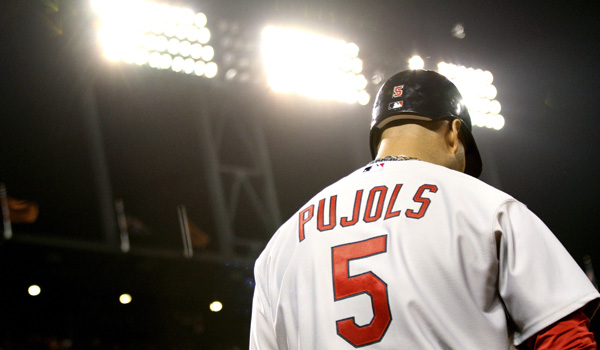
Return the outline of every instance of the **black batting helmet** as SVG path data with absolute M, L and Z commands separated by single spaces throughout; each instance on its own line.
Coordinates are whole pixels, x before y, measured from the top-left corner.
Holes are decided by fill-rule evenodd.
M 470 116 L 460 93 L 454 84 L 444 76 L 436 72 L 428 70 L 408 70 L 396 74 L 387 80 L 380 89 L 375 99 L 373 108 L 370 135 L 370 146 L 372 157 L 375 158 L 380 140 L 384 129 L 394 125 L 394 121 L 404 119 L 403 115 L 409 114 L 421 116 L 433 120 L 448 118 L 458 118 L 462 122 L 461 131 L 464 136 L 466 164 L 465 173 L 478 178 L 482 171 L 482 163 L 480 155 L 471 131 L 472 127 Z

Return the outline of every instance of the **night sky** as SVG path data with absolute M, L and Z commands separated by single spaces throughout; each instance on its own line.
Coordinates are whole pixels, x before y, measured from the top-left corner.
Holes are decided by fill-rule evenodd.
M 221 74 L 212 80 L 141 67 L 107 63 L 101 56 L 95 41 L 91 16 L 85 1 L 2 1 L 0 16 L 0 177 L 11 197 L 36 201 L 41 211 L 35 224 L 14 224 L 15 238 L 0 244 L 1 273 L 7 277 L 2 302 L 19 321 L 0 335 L 15 342 L 27 337 L 27 315 L 63 315 L 52 328 L 45 322 L 35 323 L 30 333 L 82 339 L 82 343 L 97 336 L 111 342 L 175 341 L 176 336 L 216 349 L 245 348 L 252 288 L 251 264 L 186 260 L 176 254 L 123 254 L 105 247 L 106 235 L 99 176 L 106 170 L 105 184 L 114 198 L 122 198 L 128 215 L 142 223 L 131 237 L 133 248 L 173 252 L 182 249 L 176 207 L 185 204 L 190 219 L 211 241 L 197 252 L 219 253 L 219 245 L 206 175 L 206 150 L 202 148 L 198 112 L 206 106 L 214 118 L 226 118 L 221 154 L 228 164 L 245 164 L 254 151 L 239 141 L 239 131 L 251 124 L 263 128 L 282 219 L 287 219 L 320 189 L 370 161 L 367 139 L 371 108 L 313 101 L 302 97 L 276 95 L 265 86 L 258 73 L 249 83 L 224 81 Z M 475 127 L 474 133 L 485 165 L 481 179 L 521 200 L 549 226 L 580 265 L 587 254 L 600 270 L 600 214 L 598 174 L 600 115 L 600 20 L 600 12 L 594 1 L 548 2 L 504 1 L 501 5 L 477 1 L 231 1 L 185 1 L 185 5 L 208 14 L 208 28 L 219 23 L 237 23 L 241 29 L 233 34 L 250 54 L 257 54 L 259 29 L 265 24 L 298 25 L 358 44 L 368 79 L 376 70 L 387 76 L 406 68 L 406 60 L 415 53 L 423 57 L 431 70 L 439 60 L 492 71 L 506 125 L 499 131 Z M 97 307 L 91 312 L 101 315 L 93 323 L 81 305 L 117 292 L 121 287 L 140 292 L 154 314 L 140 304 L 128 310 Z M 273 232 L 256 221 L 254 209 L 241 204 L 234 229 L 239 236 L 265 243 Z M 43 279 L 55 293 L 33 308 L 22 294 L 29 282 Z M 222 296 L 234 306 L 215 319 L 205 313 L 204 302 Z M 57 286 L 80 286 L 70 291 L 76 306 L 67 307 Z M 89 322 L 100 329 L 97 335 L 83 332 L 78 322 Z M 460 40 L 450 33 L 457 23 L 464 25 L 466 36 Z M 104 326 L 117 318 L 119 329 L 131 329 L 134 336 Z M 219 31 L 212 30 L 218 63 Z M 75 289 L 94 296 L 83 300 Z M 373 96 L 379 86 L 370 84 L 369 91 Z M 235 324 L 235 330 L 226 330 L 226 324 Z

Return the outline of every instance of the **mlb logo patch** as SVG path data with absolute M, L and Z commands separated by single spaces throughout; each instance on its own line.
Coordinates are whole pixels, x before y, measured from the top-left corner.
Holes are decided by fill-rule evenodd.
M 366 167 L 363 171 L 363 173 L 369 172 L 382 171 L 384 168 L 385 163 L 377 163 Z
M 401 108 L 402 106 L 403 108 L 403 101 L 394 101 L 388 104 L 388 110 L 392 110 Z

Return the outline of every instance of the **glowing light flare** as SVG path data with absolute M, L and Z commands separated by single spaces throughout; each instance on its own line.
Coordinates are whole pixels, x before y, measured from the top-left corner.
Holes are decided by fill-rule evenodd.
M 488 71 L 484 71 L 482 74 L 482 79 L 484 84 L 487 85 L 491 85 L 493 81 L 493 75 L 492 73 Z
M 183 9 L 179 9 L 179 12 L 178 19 L 180 19 L 182 24 L 188 26 L 193 24 L 195 20 L 195 14 L 191 9 L 185 8 L 181 8 Z
M 98 30 L 98 41 L 103 47 L 105 56 L 110 60 L 115 61 L 119 60 L 126 52 L 134 50 L 138 42 L 143 40 L 143 35 L 135 31 L 134 28 L 124 25 L 118 25 L 102 24 Z
M 217 75 L 218 69 L 218 67 L 216 63 L 214 62 L 208 62 L 205 66 L 204 71 L 204 75 L 208 78 L 213 78 Z
M 361 73 L 363 68 L 363 61 L 357 58 L 353 58 L 351 62 L 351 70 L 352 72 L 357 74 Z
M 494 118 L 494 122 L 492 126 L 494 129 L 499 130 L 503 128 L 505 124 L 505 120 L 503 116 L 501 115 L 496 115 Z
M 191 47 L 190 53 L 192 58 L 197 59 L 201 58 L 203 52 L 203 48 L 202 45 L 198 44 L 193 44 Z
M 209 29 L 205 27 L 201 28 L 200 28 L 197 33 L 197 39 L 199 43 L 204 44 L 208 43 L 211 37 L 211 35 Z
M 362 74 L 357 76 L 354 79 L 355 89 L 360 91 L 365 89 L 368 83 L 367 79 Z
M 180 43 L 180 45 L 179 50 L 181 55 L 185 57 L 190 56 L 191 50 L 191 43 L 187 41 L 184 41 Z M 214 54 L 213 55 L 214 57 Z
M 37 285 L 30 285 L 28 289 L 28 294 L 31 296 L 38 296 L 41 292 L 41 288 Z
M 358 46 L 355 44 L 294 29 L 266 26 L 262 33 L 262 56 L 270 87 L 276 92 L 285 93 L 293 93 L 317 99 L 334 100 L 349 103 L 357 103 L 367 101 L 371 98 L 364 91 L 368 82 L 362 74 L 363 62 L 358 56 Z
M 217 301 L 214 301 L 209 305 L 209 309 L 213 312 L 219 312 L 223 309 L 223 305 L 221 302 Z
M 201 28 L 207 25 L 207 18 L 205 14 L 203 13 L 197 13 L 195 16 L 194 20 L 194 24 L 198 27 Z
M 440 74 L 444 75 L 454 83 L 460 91 L 465 103 L 469 109 L 469 113 L 472 119 L 472 124 L 476 126 L 491 128 L 498 130 L 502 129 L 505 124 L 505 120 L 503 116 L 499 114 L 501 110 L 501 105 L 499 101 L 495 100 L 497 93 L 497 88 L 493 85 L 493 73 L 481 69 L 469 68 L 444 62 L 438 63 L 438 70 Z
M 159 68 L 162 69 L 167 69 L 171 67 L 173 59 L 171 58 L 173 57 L 168 54 L 163 54 L 160 59 Z
M 157 69 L 160 67 L 160 63 L 161 55 L 159 52 L 154 52 L 150 54 L 148 62 L 150 67 Z
M 155 47 L 156 51 L 163 52 L 167 50 L 168 45 L 168 41 L 166 37 L 164 36 L 158 36 L 155 43 L 156 46 Z
M 365 90 L 359 92 L 359 96 L 358 103 L 363 106 L 366 106 L 370 101 L 370 96 Z
M 146 50 L 142 49 L 138 49 L 135 53 L 135 57 L 134 59 L 136 64 L 139 65 L 143 65 L 147 63 L 149 59 L 149 52 Z
M 199 30 L 195 28 L 189 27 L 191 28 L 188 28 L 186 36 L 186 39 L 191 42 L 197 41 L 198 35 Z
M 183 69 L 184 73 L 189 74 L 193 73 L 195 68 L 195 61 L 192 59 L 189 58 L 184 60 Z
M 237 75 L 238 73 L 236 69 L 232 68 L 233 69 L 229 69 L 225 74 L 225 78 L 226 80 L 230 80 L 234 79 Z
M 167 50 L 170 54 L 175 55 L 179 53 L 180 42 L 176 39 L 170 39 L 167 46 Z
M 195 63 L 194 70 L 194 74 L 198 76 L 200 76 L 204 75 L 206 68 L 206 63 L 201 61 L 199 61 Z
M 176 28 L 175 35 L 179 40 L 183 40 L 186 38 L 188 34 L 188 30 L 187 26 L 183 25 L 178 25 Z
M 207 61 L 207 62 L 212 60 L 214 57 L 214 49 L 210 46 L 205 46 L 202 48 L 202 52 L 201 56 L 202 60 Z
M 210 30 L 206 28 L 207 20 L 206 15 L 202 13 L 196 13 L 188 8 L 182 8 L 141 0 L 92 0 L 92 6 L 99 18 L 95 21 L 98 41 L 106 58 L 111 61 L 122 61 L 126 63 L 149 66 L 156 69 L 172 69 L 173 71 L 210 77 L 214 77 L 218 72 L 216 64 L 205 66 L 213 59 L 215 54 L 214 49 L 206 44 L 210 41 Z M 200 65 L 201 60 L 205 61 Z
M 130 294 L 124 293 L 119 296 L 119 302 L 124 305 L 128 304 L 132 302 L 132 297 Z
M 490 111 L 491 113 L 496 115 L 500 113 L 501 109 L 501 106 L 499 102 L 495 100 L 492 100 L 490 106 Z
M 178 56 L 173 59 L 173 60 L 171 68 L 173 71 L 178 72 L 182 71 L 184 66 L 184 60 L 182 57 Z
M 359 51 L 359 47 L 354 43 L 348 43 L 346 46 L 346 55 L 351 58 L 354 58 L 358 57 Z
M 485 95 L 481 97 L 485 97 L 491 100 L 495 98 L 497 94 L 497 89 L 492 85 L 488 85 L 485 89 L 484 94 Z
M 408 62 L 409 66 L 409 69 L 414 70 L 419 69 L 423 69 L 424 67 L 424 61 L 420 56 L 414 55 L 416 56 L 411 57 Z
M 167 23 L 163 26 L 164 30 L 163 31 L 166 36 L 171 37 L 175 36 L 176 30 L 177 27 L 175 23 Z

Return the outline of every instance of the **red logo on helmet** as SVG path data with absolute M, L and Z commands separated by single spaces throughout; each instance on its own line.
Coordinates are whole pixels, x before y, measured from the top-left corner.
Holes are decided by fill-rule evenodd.
M 402 97 L 403 91 L 404 85 L 394 86 L 392 98 Z

